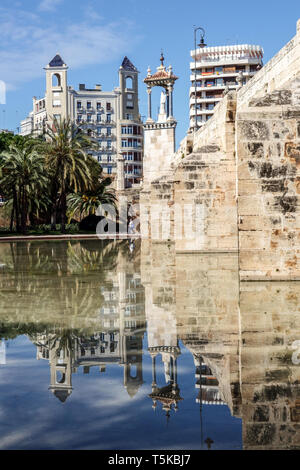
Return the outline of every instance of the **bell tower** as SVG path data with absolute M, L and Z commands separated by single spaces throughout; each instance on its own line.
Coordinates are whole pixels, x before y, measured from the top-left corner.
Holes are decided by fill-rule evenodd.
M 72 386 L 72 350 L 66 345 L 60 346 L 59 341 L 55 341 L 54 347 L 50 351 L 50 358 L 49 356 L 51 382 L 49 388 L 58 399 L 63 403 L 71 394 L 73 389 Z
M 68 99 L 67 76 L 68 67 L 64 62 L 59 54 L 57 54 L 44 69 L 46 72 L 46 100 L 47 122 L 50 125 L 54 117 L 56 117 L 58 121 L 68 118 Z
M 173 116 L 173 95 L 174 83 L 178 78 L 173 73 L 171 64 L 166 70 L 163 53 L 161 53 L 161 64 L 155 73 L 151 74 L 150 68 L 148 68 L 148 73 L 144 81 L 147 87 L 148 99 L 148 116 L 144 126 L 144 176 L 143 180 L 144 186 L 149 185 L 151 181 L 159 177 L 170 169 L 172 158 L 175 151 L 175 133 L 177 122 Z M 160 101 L 160 108 L 157 121 L 152 118 L 152 88 L 159 87 L 163 89 Z

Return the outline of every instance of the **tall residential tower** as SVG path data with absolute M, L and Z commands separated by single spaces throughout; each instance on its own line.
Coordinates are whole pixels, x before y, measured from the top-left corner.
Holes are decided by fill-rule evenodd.
M 191 83 L 190 90 L 190 129 L 194 129 L 197 121 L 197 128 L 202 126 L 206 121 L 212 117 L 216 104 L 223 98 L 225 89 L 233 90 L 238 88 L 240 84 L 246 84 L 252 77 L 262 66 L 263 50 L 260 46 L 252 45 L 240 45 L 224 46 L 206 47 L 200 44 L 199 48 L 191 51 L 191 56 L 193 60 L 190 64 L 191 75 L 190 78 Z

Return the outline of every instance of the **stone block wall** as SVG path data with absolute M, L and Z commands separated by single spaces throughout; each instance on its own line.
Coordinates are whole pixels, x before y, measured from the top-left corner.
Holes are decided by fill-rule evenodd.
M 286 83 L 285 88 L 260 97 L 252 97 L 246 109 L 241 109 L 237 115 L 238 196 L 239 230 L 240 270 L 241 279 L 300 279 L 300 133 L 300 90 L 300 76 Z
M 241 394 L 242 398 L 241 415 L 243 422 L 243 441 L 244 449 L 276 449 L 299 448 L 300 442 L 300 390 L 299 386 L 300 372 L 300 347 L 294 342 L 300 340 L 300 313 L 299 309 L 300 301 L 300 283 L 276 282 L 241 282 L 240 300 L 242 345 L 241 352 Z
M 176 252 L 206 252 L 239 251 L 239 271 L 241 280 L 300 280 L 300 74 L 300 21 L 298 21 L 296 36 L 264 67 L 243 87 L 236 92 L 229 92 L 217 106 L 212 118 L 193 135 L 193 148 L 190 154 L 191 133 L 182 143 L 177 153 L 167 155 L 165 147 L 161 147 L 161 166 L 153 158 L 161 135 L 153 128 L 145 139 L 145 154 L 151 155 L 151 146 L 154 151 L 149 175 L 153 177 L 144 184 L 141 199 L 142 232 L 144 236 L 161 241 L 174 240 Z M 185 153 L 180 151 L 184 148 L 189 150 Z M 157 132 L 157 139 L 153 136 Z

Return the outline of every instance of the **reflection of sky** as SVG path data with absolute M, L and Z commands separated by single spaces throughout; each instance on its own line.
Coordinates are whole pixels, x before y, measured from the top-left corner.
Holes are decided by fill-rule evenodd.
M 143 364 L 143 385 L 132 400 L 123 385 L 123 365 L 107 365 L 106 372 L 101 374 L 98 367 L 91 368 L 90 374 L 84 376 L 82 366 L 72 377 L 73 392 L 65 403 L 61 403 L 48 389 L 50 381 L 50 369 L 48 360 L 36 361 L 36 347 L 24 336 L 8 342 L 6 352 L 6 365 L 0 366 L 0 449 L 166 449 L 201 449 L 201 434 L 199 405 L 195 401 L 198 391 L 195 387 L 195 368 L 192 355 L 181 345 L 182 354 L 178 359 L 178 378 L 180 393 L 184 400 L 179 403 L 179 409 L 177 413 L 172 412 L 168 424 L 159 404 L 153 412 L 152 402 L 148 395 L 151 391 L 151 356 L 146 352 L 147 339 L 145 334 Z M 241 420 L 232 417 L 227 406 L 215 406 L 205 405 L 203 409 L 202 417 L 203 425 L 203 442 L 208 437 L 214 441 L 212 448 L 224 449 L 241 448 Z M 162 364 L 158 361 L 157 376 L 159 385 L 163 385 Z

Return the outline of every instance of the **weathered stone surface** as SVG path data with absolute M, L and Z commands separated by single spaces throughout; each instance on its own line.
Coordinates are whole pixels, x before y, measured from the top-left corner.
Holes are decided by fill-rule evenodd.
M 266 95 L 262 97 L 253 99 L 249 101 L 249 106 L 255 106 L 260 107 L 265 106 L 284 105 L 288 105 L 292 104 L 292 92 L 289 90 L 279 90 L 272 93 Z
M 216 107 L 213 117 L 193 135 L 189 134 L 189 147 L 193 149 L 189 155 L 175 153 L 170 172 L 163 172 L 172 182 L 169 187 L 152 184 L 151 193 L 147 200 L 148 207 L 168 200 L 174 210 L 169 215 L 171 230 L 176 249 L 180 251 L 227 251 L 240 250 L 240 279 L 300 279 L 300 66 L 300 38 L 299 33 L 238 92 L 230 92 Z M 159 209 L 155 209 L 152 218 L 157 221 Z M 156 234 L 162 233 L 164 223 L 161 216 L 161 225 Z M 186 140 L 181 148 L 186 148 Z M 159 179 L 165 177 L 159 173 Z M 189 205 L 189 212 L 184 211 Z

